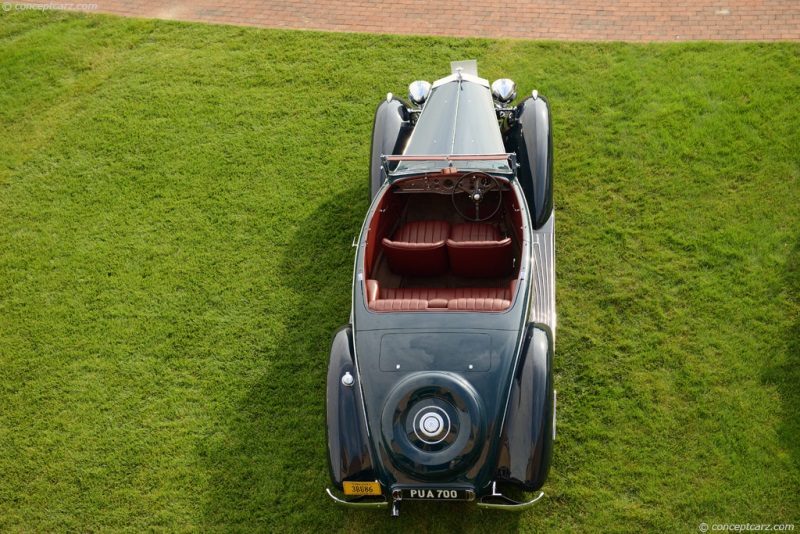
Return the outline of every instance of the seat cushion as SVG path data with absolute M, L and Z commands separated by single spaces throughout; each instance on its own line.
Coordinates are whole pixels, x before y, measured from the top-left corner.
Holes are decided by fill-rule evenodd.
M 455 294 L 453 298 L 459 299 L 468 298 L 475 298 L 511 300 L 511 292 L 509 288 L 475 288 L 468 287 L 464 288 L 458 288 L 454 290 Z
M 423 221 L 414 221 L 406 223 L 397 230 L 392 238 L 393 242 L 433 244 L 443 242 L 450 237 L 450 225 L 447 221 L 439 220 L 427 220 Z
M 377 280 L 369 279 L 365 284 L 368 308 L 373 311 L 474 311 L 493 312 L 502 311 L 510 307 L 517 281 L 513 281 L 508 288 L 382 288 Z
M 484 312 L 501 311 L 508 309 L 511 304 L 510 300 L 489 298 L 460 298 L 450 300 L 448 304 L 448 310 L 453 311 L 480 311 Z
M 456 276 L 475 278 L 488 278 L 505 276 L 509 274 L 513 267 L 513 252 L 511 238 L 503 239 L 499 232 L 493 225 L 486 223 L 463 223 L 453 226 L 450 237 L 447 241 L 448 255 L 451 271 Z
M 450 225 L 446 221 L 432 220 L 430 221 L 414 221 L 406 224 L 399 228 L 391 240 L 386 238 L 382 241 L 384 255 L 392 272 L 403 275 L 420 276 L 436 276 L 447 272 L 449 266 L 445 242 L 450 233 Z
M 513 251 L 511 237 L 498 241 L 462 241 L 458 242 L 451 239 L 447 240 L 447 251 L 451 272 L 457 276 L 473 278 L 490 278 L 501 277 L 511 274 L 514 266 L 513 259 Z
M 498 298 L 507 300 L 511 300 L 511 292 L 509 288 L 490 288 L 467 287 L 463 288 L 380 288 L 380 298 L 391 299 L 415 299 L 428 300 L 441 299 L 448 300 L 460 298 Z
M 498 241 L 502 240 L 499 231 L 493 225 L 486 223 L 462 223 L 453 226 L 450 235 L 450 239 L 456 242 Z
M 370 310 L 377 311 L 420 311 L 428 309 L 428 302 L 424 300 L 404 299 L 385 299 L 373 301 L 369 306 Z
M 422 299 L 427 300 L 442 299 L 449 300 L 456 297 L 453 289 L 441 288 L 384 288 L 382 291 L 382 298 L 397 299 Z

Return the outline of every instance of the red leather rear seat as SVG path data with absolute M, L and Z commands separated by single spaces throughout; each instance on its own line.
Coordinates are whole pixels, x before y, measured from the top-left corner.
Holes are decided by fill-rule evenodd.
M 381 288 L 380 292 L 381 298 L 392 299 L 423 299 L 427 300 L 440 299 L 448 300 L 462 298 L 493 298 L 511 300 L 511 292 L 510 288 Z
M 372 311 L 422 311 L 426 310 L 437 311 L 502 311 L 510 307 L 512 297 L 512 289 L 517 280 L 513 280 L 510 288 L 381 288 L 376 280 L 366 280 L 366 287 L 368 306 Z
M 372 302 L 369 306 L 370 309 L 374 311 L 419 311 L 428 309 L 428 300 L 408 299 L 380 299 Z
M 508 308 L 511 304 L 509 300 L 490 298 L 460 298 L 451 300 L 448 302 L 448 310 L 457 311 L 502 311 Z

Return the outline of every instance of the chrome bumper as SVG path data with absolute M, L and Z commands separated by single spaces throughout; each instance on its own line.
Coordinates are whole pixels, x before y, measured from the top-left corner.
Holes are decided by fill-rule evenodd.
M 335 503 L 339 506 L 363 509 L 380 509 L 388 507 L 388 501 L 384 496 L 382 501 L 371 501 L 363 500 L 365 497 L 357 497 L 352 500 L 346 500 L 336 497 L 329 488 L 326 488 L 326 492 Z
M 476 505 L 480 508 L 509 511 L 522 511 L 534 505 L 537 501 L 543 497 L 544 493 L 540 491 L 538 495 L 532 500 L 525 502 L 518 502 L 496 491 L 496 483 L 492 483 L 492 494 L 481 497 Z M 487 502 L 487 500 L 496 500 L 500 502 Z
M 544 492 L 540 491 L 538 495 L 530 501 L 524 502 L 518 502 L 496 491 L 495 483 L 492 484 L 492 494 L 481 497 L 475 505 L 480 508 L 507 511 L 522 511 L 527 509 L 533 505 L 544 496 Z M 344 500 L 334 495 L 329 488 L 326 488 L 326 492 L 333 501 L 339 506 L 362 509 L 383 509 L 389 507 L 389 501 L 385 496 L 381 496 L 382 501 L 373 501 L 365 500 L 372 497 L 357 497 L 352 500 Z M 398 510 L 399 499 L 393 500 L 392 513 L 393 516 L 399 516 L 399 508 Z M 500 502 L 487 502 L 492 500 Z

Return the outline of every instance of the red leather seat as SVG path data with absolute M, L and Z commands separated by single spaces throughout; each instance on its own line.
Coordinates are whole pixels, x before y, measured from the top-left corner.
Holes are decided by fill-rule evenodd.
M 392 299 L 374 300 L 369 306 L 369 308 L 374 311 L 422 311 L 428 309 L 428 301 L 424 300 L 406 299 L 398 300 Z
M 493 298 L 460 298 L 448 301 L 448 310 L 453 311 L 475 311 L 490 312 L 503 311 L 510 307 L 511 303 L 509 300 Z
M 486 223 L 463 223 L 453 226 L 450 237 L 447 241 L 447 249 L 451 270 L 454 275 L 473 278 L 486 278 L 506 276 L 511 273 L 513 266 L 513 252 L 511 238 L 502 239 L 498 231 L 493 225 Z
M 397 274 L 416 276 L 434 276 L 444 274 L 448 269 L 448 257 L 446 247 L 446 241 L 450 235 L 450 226 L 448 222 L 440 220 L 428 220 L 426 221 L 413 221 L 406 224 L 397 230 L 391 240 L 387 238 L 383 238 L 383 251 L 391 271 Z
M 454 290 L 455 293 L 453 298 L 459 299 L 466 298 L 485 298 L 508 300 L 509 302 L 512 298 L 512 293 L 510 288 L 458 288 Z
M 504 311 L 510 307 L 516 285 L 516 280 L 512 281 L 509 288 L 382 288 L 377 280 L 369 279 L 365 285 L 367 303 L 370 310 L 375 311 L 472 311 L 493 312 Z
M 512 297 L 510 288 L 474 288 L 469 287 L 465 288 L 380 288 L 380 297 L 387 299 L 415 299 L 428 300 L 441 299 L 448 300 L 463 298 L 496 298 L 510 301 Z M 368 283 L 374 282 L 376 285 L 377 282 L 369 280 Z
M 484 223 L 469 222 L 458 224 L 452 227 L 450 238 L 455 241 L 462 242 L 479 242 L 496 241 L 500 240 L 500 235 L 498 231 L 492 224 Z

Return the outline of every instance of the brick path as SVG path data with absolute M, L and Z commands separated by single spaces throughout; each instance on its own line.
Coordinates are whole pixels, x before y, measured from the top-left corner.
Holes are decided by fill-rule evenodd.
M 96 0 L 100 12 L 136 17 L 170 19 L 277 28 L 356 32 L 484 37 L 507 37 L 516 39 L 652 41 L 721 40 L 781 40 L 800 41 L 800 0 L 525 0 L 511 1 L 489 0 L 427 2 L 416 0 L 166 0 Z

